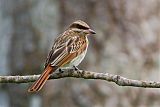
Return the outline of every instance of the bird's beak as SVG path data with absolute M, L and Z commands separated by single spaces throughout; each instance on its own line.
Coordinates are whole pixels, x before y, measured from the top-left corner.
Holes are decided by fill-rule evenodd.
M 88 29 L 90 35 L 91 34 L 96 34 L 96 32 L 94 30 L 90 29 Z
M 91 29 L 87 29 L 82 31 L 85 32 L 87 34 L 95 34 L 97 33 L 93 30 Z

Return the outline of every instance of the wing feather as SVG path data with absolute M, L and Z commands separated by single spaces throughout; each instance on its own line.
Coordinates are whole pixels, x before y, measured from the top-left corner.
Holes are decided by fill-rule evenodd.
M 71 37 L 71 36 L 67 38 L 63 37 L 63 39 L 61 38 L 57 38 L 54 45 L 53 45 L 52 49 L 49 54 L 46 61 L 45 67 L 49 64 L 51 64 L 51 66 L 57 66 L 59 67 L 64 65 L 68 63 L 78 55 L 82 53 L 84 50 L 85 48 L 86 50 L 86 46 L 85 42 L 86 42 L 84 38 L 80 38 L 79 36 L 75 36 Z M 64 39 L 66 40 L 63 40 Z

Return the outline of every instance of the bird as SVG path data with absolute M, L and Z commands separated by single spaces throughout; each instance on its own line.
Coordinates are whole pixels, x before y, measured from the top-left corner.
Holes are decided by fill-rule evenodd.
M 52 73 L 56 71 L 58 69 L 60 70 L 64 68 L 73 67 L 77 68 L 77 66 L 81 63 L 84 58 L 86 54 L 89 42 L 88 39 L 88 35 L 95 34 L 96 34 L 96 32 L 90 28 L 90 26 L 85 22 L 81 20 L 76 20 L 78 21 L 75 21 L 71 24 L 68 27 L 64 32 L 65 33 L 60 34 L 54 41 L 52 48 L 47 57 L 46 60 L 43 73 L 41 75 L 31 86 L 30 88 L 29 86 L 28 92 L 36 92 L 40 91 Z

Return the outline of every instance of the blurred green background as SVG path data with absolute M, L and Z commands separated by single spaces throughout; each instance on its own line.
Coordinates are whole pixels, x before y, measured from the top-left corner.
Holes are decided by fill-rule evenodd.
M 45 60 L 55 38 L 64 31 L 69 24 L 78 19 L 85 21 L 97 32 L 97 34 L 89 37 L 90 44 L 86 58 L 79 67 L 80 69 L 89 70 L 96 72 L 106 72 L 123 76 L 127 78 L 142 80 L 160 81 L 160 12 L 160 0 L 0 0 L 0 75 L 25 75 L 38 74 L 42 72 Z M 38 93 L 28 93 L 27 90 L 31 83 L 21 84 L 0 84 L 0 107 L 160 107 L 160 89 L 149 89 L 129 87 L 121 87 L 111 83 L 98 80 L 89 80 L 69 78 L 65 78 L 63 79 L 48 81 L 44 88 Z

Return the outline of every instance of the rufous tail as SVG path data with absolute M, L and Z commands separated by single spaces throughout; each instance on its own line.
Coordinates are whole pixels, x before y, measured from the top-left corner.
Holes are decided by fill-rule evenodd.
M 55 69 L 49 65 L 45 68 L 45 69 L 43 73 L 41 75 L 36 82 L 34 82 L 32 86 L 28 89 L 28 92 L 35 92 L 40 90 L 43 86 L 50 76 L 51 73 L 55 71 Z

